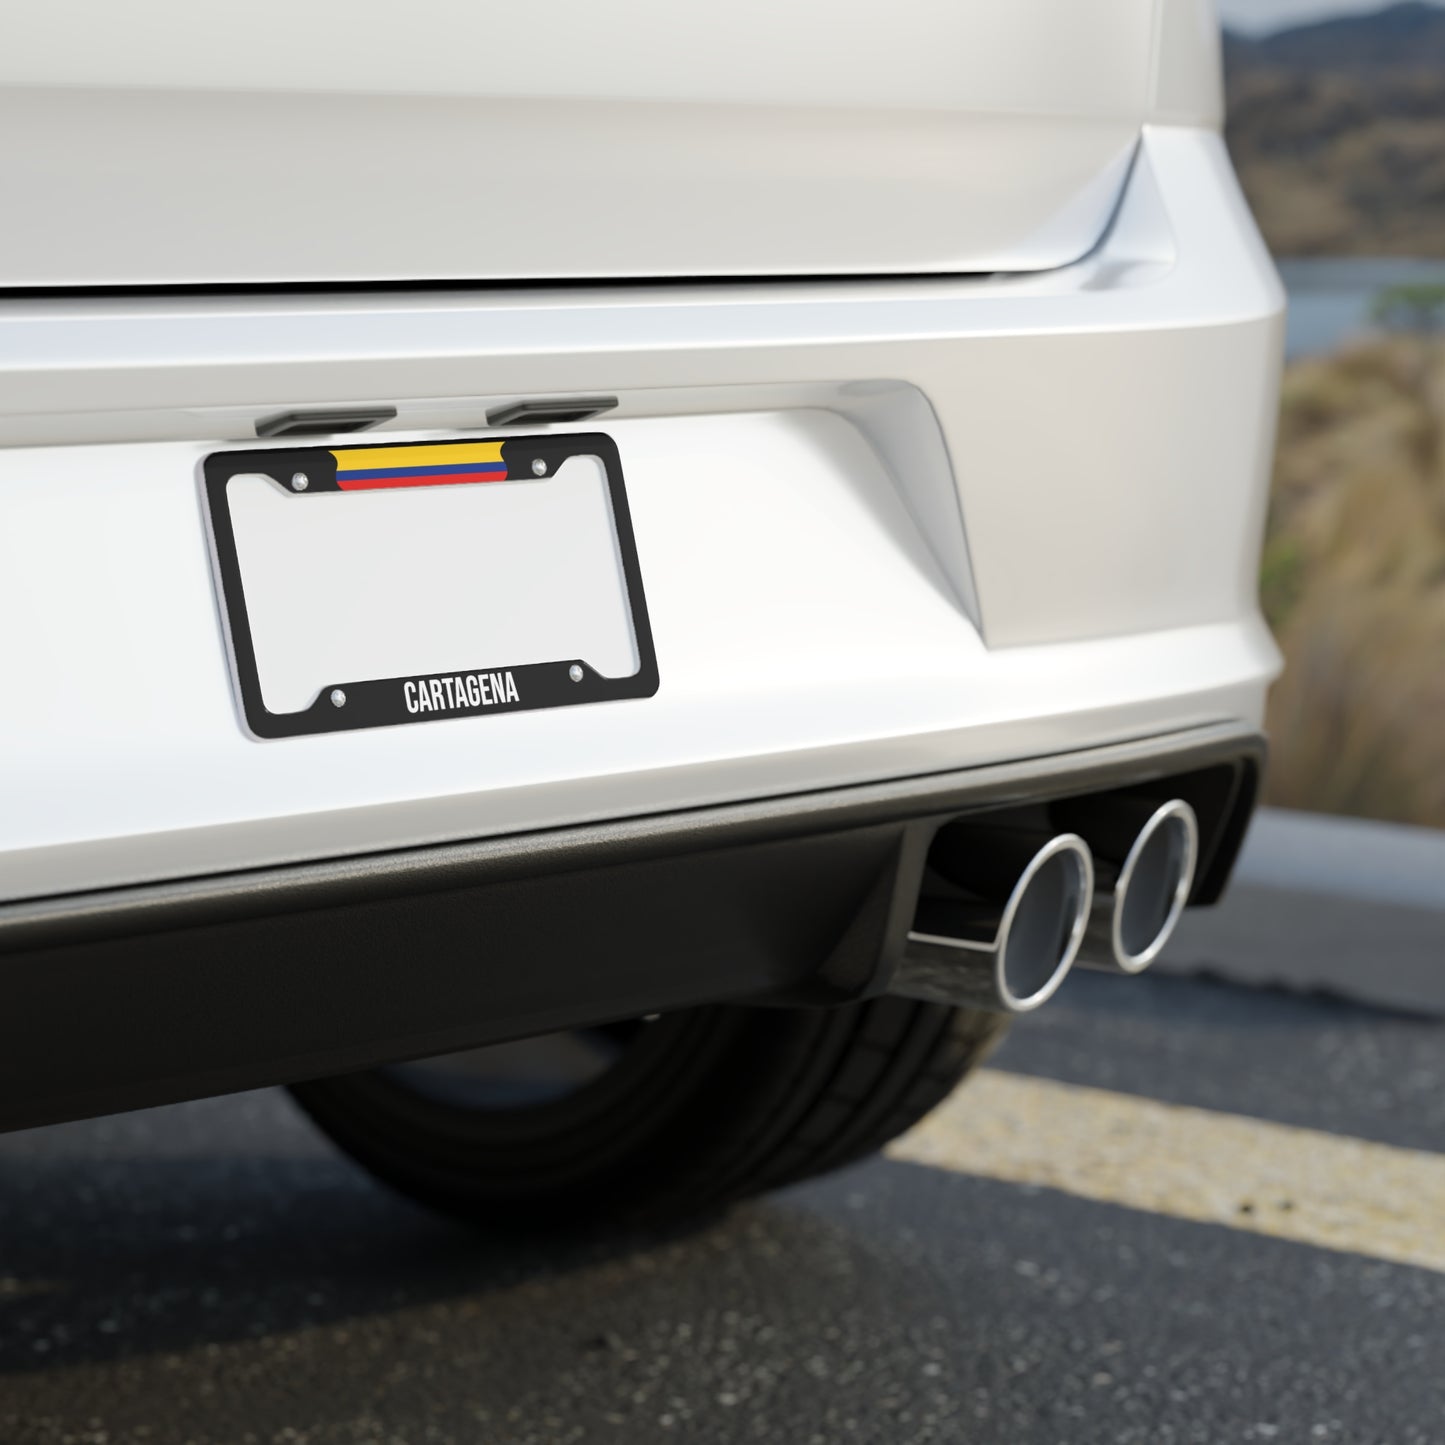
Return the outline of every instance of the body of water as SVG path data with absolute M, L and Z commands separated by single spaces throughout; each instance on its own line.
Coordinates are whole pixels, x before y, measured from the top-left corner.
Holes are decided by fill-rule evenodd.
M 1277 263 L 1289 296 L 1287 355 L 1292 358 L 1330 352 L 1358 337 L 1368 335 L 1372 328 L 1371 311 L 1378 294 L 1389 287 L 1407 284 L 1445 284 L 1445 262 L 1391 258 L 1283 259 Z

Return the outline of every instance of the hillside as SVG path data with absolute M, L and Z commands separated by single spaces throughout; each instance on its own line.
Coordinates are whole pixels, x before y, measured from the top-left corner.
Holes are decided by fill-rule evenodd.
M 1445 255 L 1445 9 L 1413 0 L 1375 13 L 1298 27 L 1256 40 L 1227 36 L 1226 57 L 1229 109 L 1227 138 L 1242 183 L 1271 246 L 1279 255 Z
M 1292 366 L 1286 374 L 1262 591 L 1267 614 L 1286 655 L 1286 672 L 1271 693 L 1268 726 L 1274 742 L 1268 797 L 1278 805 L 1445 827 L 1445 424 L 1445 342 L 1398 336 Z

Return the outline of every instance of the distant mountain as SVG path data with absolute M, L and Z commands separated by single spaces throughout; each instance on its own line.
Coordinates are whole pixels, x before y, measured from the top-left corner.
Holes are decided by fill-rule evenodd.
M 1264 66 L 1303 70 L 1329 70 L 1339 73 L 1398 67 L 1439 67 L 1445 82 L 1445 7 L 1420 0 L 1405 0 L 1380 10 L 1330 19 L 1290 28 L 1257 38 L 1226 33 L 1226 59 L 1231 69 Z

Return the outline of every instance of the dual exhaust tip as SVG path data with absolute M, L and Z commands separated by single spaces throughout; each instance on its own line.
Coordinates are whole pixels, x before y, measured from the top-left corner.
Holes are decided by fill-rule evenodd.
M 1192 890 L 1198 858 L 1198 824 L 1193 809 L 1183 800 L 1156 801 L 1114 797 L 1082 800 L 1059 812 L 1075 829 L 1042 839 L 1038 830 L 961 821 L 942 829 L 929 855 L 929 874 L 892 988 L 905 996 L 1014 1014 L 1030 1012 L 1049 1000 L 1075 964 L 1127 975 L 1139 974 L 1155 961 L 1173 933 Z

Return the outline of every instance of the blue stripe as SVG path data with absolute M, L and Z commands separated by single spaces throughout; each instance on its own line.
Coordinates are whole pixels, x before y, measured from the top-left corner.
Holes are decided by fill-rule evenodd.
M 490 472 L 500 474 L 505 473 L 507 467 L 505 462 L 480 462 L 476 463 L 363 469 L 338 469 L 338 479 L 385 479 L 395 477 L 428 476 L 439 476 Z

